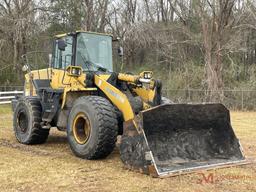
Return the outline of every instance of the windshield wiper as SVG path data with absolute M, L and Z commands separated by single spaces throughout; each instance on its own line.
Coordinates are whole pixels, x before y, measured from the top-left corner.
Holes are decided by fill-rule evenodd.
M 84 63 L 89 71 L 90 71 L 90 66 L 88 65 L 91 65 L 97 67 L 97 69 L 103 72 L 108 72 L 108 69 L 105 68 L 100 65 L 97 64 L 89 60 L 86 60 L 83 55 L 81 55 L 82 59 L 83 59 Z
M 90 62 L 95 66 L 99 69 L 98 70 L 105 72 L 108 72 L 108 69 L 105 68 L 100 65 L 97 64 L 92 62 L 93 61 L 88 61 Z

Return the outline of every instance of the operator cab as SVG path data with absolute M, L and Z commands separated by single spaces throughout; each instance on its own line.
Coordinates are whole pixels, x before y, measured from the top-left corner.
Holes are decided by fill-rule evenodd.
M 96 33 L 90 32 L 76 32 L 74 33 L 65 34 L 56 36 L 56 40 L 54 42 L 53 56 L 52 63 L 52 67 L 56 69 L 66 69 L 69 65 L 76 66 L 81 66 L 84 72 L 91 71 L 113 71 L 112 54 L 112 36 L 105 34 Z

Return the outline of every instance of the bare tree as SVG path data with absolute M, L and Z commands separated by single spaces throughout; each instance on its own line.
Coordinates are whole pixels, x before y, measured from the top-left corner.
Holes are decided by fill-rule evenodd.
M 228 43 L 232 36 L 231 30 L 233 26 L 233 8 L 236 0 L 219 0 L 217 1 L 213 0 L 211 1 L 199 1 L 197 5 L 197 9 L 201 22 L 204 51 L 206 81 L 209 98 L 213 101 L 217 101 L 223 99 L 223 86 L 224 88 L 222 69 L 223 71 L 223 57 L 226 43 Z
M 108 7 L 110 2 L 109 0 L 84 0 L 83 3 L 84 10 L 85 14 L 84 22 L 82 28 L 83 28 L 88 31 L 94 31 L 103 32 L 105 31 L 106 23 L 106 19 L 108 11 Z
M 31 0 L 5 0 L 0 2 L 1 14 L 0 22 L 1 24 L 0 26 L 1 40 L 6 42 L 8 44 L 4 44 L 5 48 L 11 47 L 12 51 L 11 50 L 12 56 L 12 62 L 17 73 L 20 74 L 21 65 L 20 64 L 21 55 L 25 54 L 27 50 L 27 40 L 33 33 L 33 24 L 35 16 L 35 3 Z

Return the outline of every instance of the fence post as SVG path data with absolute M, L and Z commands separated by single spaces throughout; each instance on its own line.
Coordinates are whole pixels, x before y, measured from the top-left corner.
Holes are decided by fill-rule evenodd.
M 241 100 L 242 98 L 242 112 L 244 109 L 244 94 L 243 90 L 241 90 L 242 96 Z
M 189 91 L 191 91 L 188 87 L 188 92 L 189 102 L 191 102 L 191 92 Z

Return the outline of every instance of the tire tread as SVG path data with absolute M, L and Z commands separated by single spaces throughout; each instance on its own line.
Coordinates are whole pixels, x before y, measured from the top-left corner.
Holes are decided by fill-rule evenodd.
M 30 135 L 28 139 L 24 142 L 18 141 L 24 144 L 38 144 L 45 143 L 48 137 L 49 133 L 49 129 L 42 129 L 40 124 L 41 122 L 41 118 L 42 110 L 40 101 L 36 98 L 31 98 L 33 97 L 28 98 L 25 97 L 21 98 L 20 99 L 18 102 L 22 102 L 29 108 L 32 120 L 32 126 Z
M 97 118 L 99 122 L 98 133 L 98 141 L 96 145 L 94 146 L 93 151 L 85 158 L 88 159 L 100 159 L 105 157 L 109 155 L 113 150 L 115 146 L 116 141 L 118 132 L 118 124 L 115 110 L 113 105 L 106 99 L 102 97 L 96 96 L 84 96 L 79 98 L 74 102 L 77 103 L 84 103 L 82 102 L 91 103 L 93 107 L 94 106 L 96 113 Z M 76 155 L 80 156 L 79 155 L 74 151 Z

